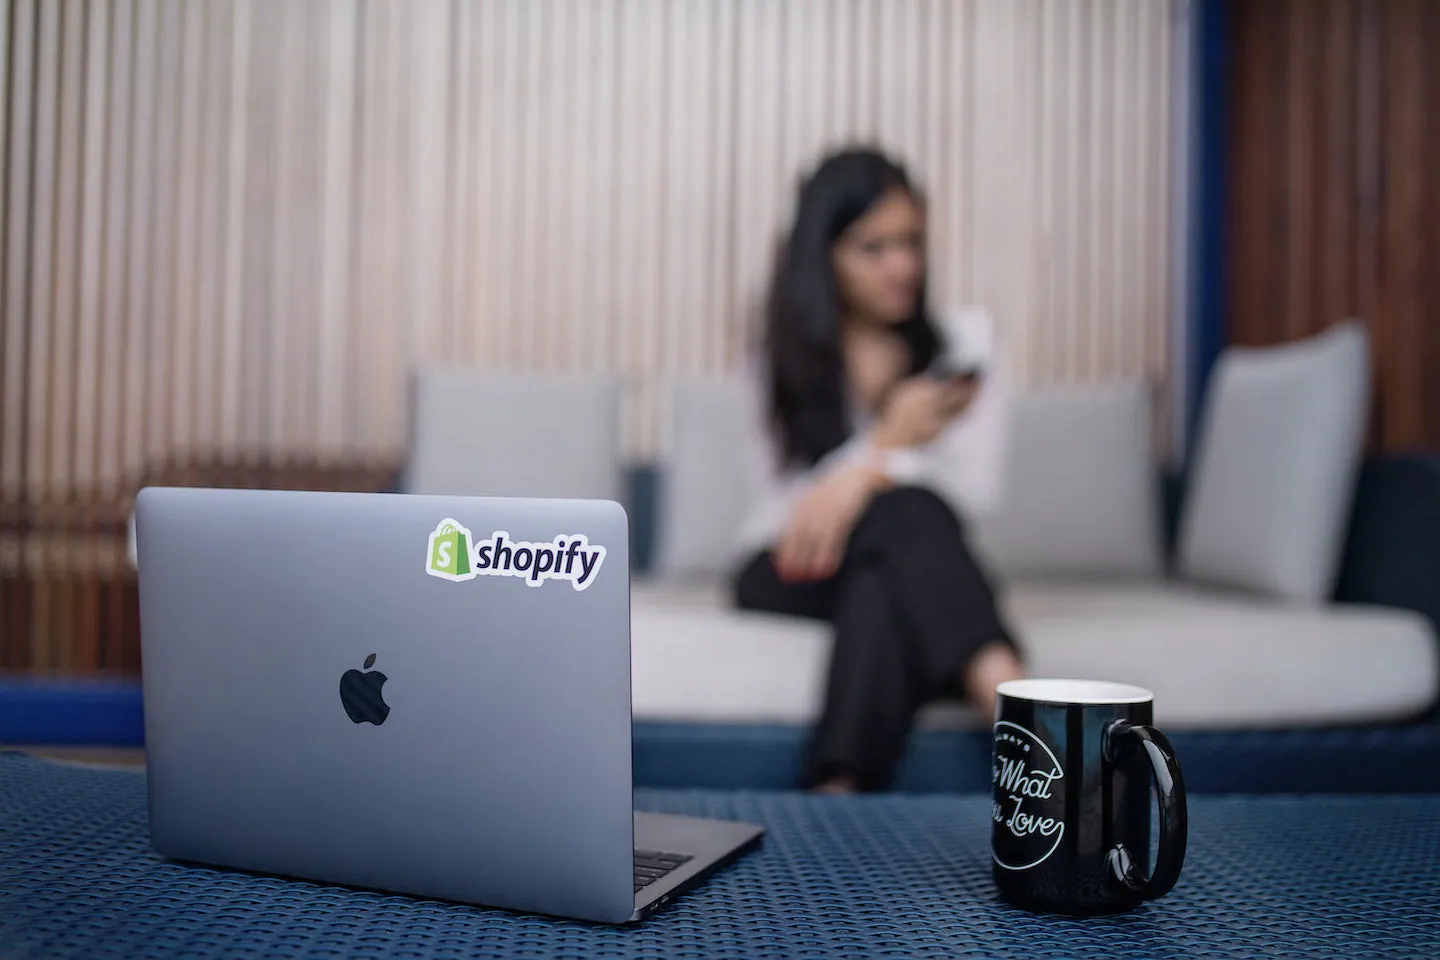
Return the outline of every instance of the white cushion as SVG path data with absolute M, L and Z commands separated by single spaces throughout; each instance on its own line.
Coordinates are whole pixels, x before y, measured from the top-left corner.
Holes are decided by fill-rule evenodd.
M 1422 615 L 1392 608 L 1351 606 L 1301 607 L 1180 584 L 1097 588 L 1078 585 L 1017 589 L 1006 601 L 1021 634 L 1034 652 L 1034 675 L 1120 680 L 1144 686 L 1156 693 L 1156 720 L 1177 728 L 1275 727 L 1383 721 L 1411 717 L 1433 704 L 1440 686 L 1440 661 L 1432 628 Z
M 1260 728 L 1371 722 L 1406 718 L 1424 710 L 1435 699 L 1440 680 L 1435 639 L 1425 618 L 1405 611 L 1362 607 L 1307 608 L 1279 605 L 1258 599 L 1161 584 L 1120 587 L 1057 585 L 1016 587 L 1004 603 L 1026 647 L 1033 675 L 1125 681 L 1155 691 L 1157 721 L 1170 729 Z M 812 724 L 819 714 L 830 641 L 825 623 L 728 610 L 723 589 L 637 583 L 632 598 L 633 694 L 637 720 Z M 921 727 L 976 727 L 989 721 L 956 704 L 936 704 L 922 712 Z
M 1231 348 L 1221 357 L 1210 386 L 1182 521 L 1178 555 L 1178 572 L 1189 580 L 1239 588 L 1293 601 L 1319 603 L 1329 595 L 1338 567 L 1368 414 L 1369 352 L 1364 327 L 1349 321 L 1302 342 L 1269 348 Z
M 973 533 L 980 553 L 997 572 L 1008 577 L 1155 577 L 1162 571 L 1159 493 L 1153 431 L 1153 401 L 1151 390 L 1139 382 L 1047 388 L 1019 394 L 1013 402 L 1003 496 L 996 511 L 976 519 Z
M 610 375 L 505 373 L 458 369 L 420 370 L 412 379 L 410 452 L 402 481 L 407 492 L 423 494 L 621 499 L 624 484 L 618 444 L 620 381 Z
M 677 381 L 671 385 L 670 419 L 665 467 L 660 480 L 655 568 L 671 578 L 688 578 L 723 573 L 734 559 L 736 533 L 746 517 L 748 489 L 739 453 L 754 441 L 746 433 L 754 427 L 748 422 L 745 391 L 754 387 L 746 380 L 734 378 Z

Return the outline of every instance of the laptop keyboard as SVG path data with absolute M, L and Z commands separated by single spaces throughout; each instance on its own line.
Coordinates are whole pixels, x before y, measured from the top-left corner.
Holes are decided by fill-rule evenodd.
M 655 882 L 693 858 L 685 855 L 635 849 L 634 854 L 634 890 L 637 894 L 645 887 Z

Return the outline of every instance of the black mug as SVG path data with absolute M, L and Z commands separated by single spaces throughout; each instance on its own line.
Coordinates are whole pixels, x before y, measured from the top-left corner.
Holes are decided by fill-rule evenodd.
M 1153 694 L 1137 686 L 1099 681 L 1031 679 L 1002 683 L 997 691 L 993 757 L 993 873 L 999 892 L 1011 903 L 1030 910 L 1076 916 L 1116 914 L 1168 893 L 1178 878 L 1184 861 L 1187 836 L 1186 800 L 1180 768 L 1168 739 L 1153 726 Z M 1153 868 L 1148 871 L 1152 779 L 1159 802 L 1159 845 Z

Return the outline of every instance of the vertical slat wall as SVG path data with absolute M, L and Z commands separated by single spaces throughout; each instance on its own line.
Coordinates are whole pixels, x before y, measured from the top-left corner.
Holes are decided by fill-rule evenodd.
M 665 375 L 721 373 L 738 363 L 798 176 L 828 145 L 874 139 L 909 162 L 931 196 L 933 286 L 937 301 L 987 304 L 1000 321 L 1022 379 L 1032 383 L 1167 375 L 1172 2 L 1126 0 L 270 0 L 0 0 L 0 123 L 5 133 L 0 210 L 0 564 L 12 570 L 111 570 L 113 546 L 79 534 L 114 525 L 148 464 L 214 452 L 260 462 L 290 458 L 388 463 L 404 456 L 405 376 L 418 363 L 621 372 L 633 386 L 626 417 L 627 452 L 641 459 L 657 452 Z M 31 662 L 54 666 L 85 659 L 84 649 L 55 651 L 30 617 Z M 0 662 L 21 657 L 0 635 Z M 63 619 L 74 603 L 44 600 Z
M 1434 175 L 1440 160 L 1440 122 L 1433 107 L 1440 96 L 1440 5 L 1432 0 L 1285 0 L 1263 4 L 1232 2 L 1229 13 L 1233 34 L 1229 228 L 1229 337 L 1240 343 L 1265 344 L 1298 339 L 1352 315 L 1368 321 L 1375 358 L 1375 389 L 1370 441 L 1377 450 L 1440 450 L 1440 260 L 1440 184 Z

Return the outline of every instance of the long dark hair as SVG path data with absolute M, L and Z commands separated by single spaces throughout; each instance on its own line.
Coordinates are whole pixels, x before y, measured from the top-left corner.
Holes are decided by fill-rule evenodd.
M 902 167 L 872 149 L 849 149 L 826 157 L 801 187 L 792 228 L 781 252 L 765 308 L 764 346 L 768 361 L 770 412 L 786 463 L 809 466 L 845 441 L 851 433 L 846 408 L 840 324 L 843 308 L 832 260 L 832 247 L 842 233 L 887 192 L 899 188 L 918 200 L 918 193 Z M 923 282 L 912 315 L 893 328 L 907 344 L 912 374 L 928 366 L 940 350 L 940 339 L 928 316 Z

